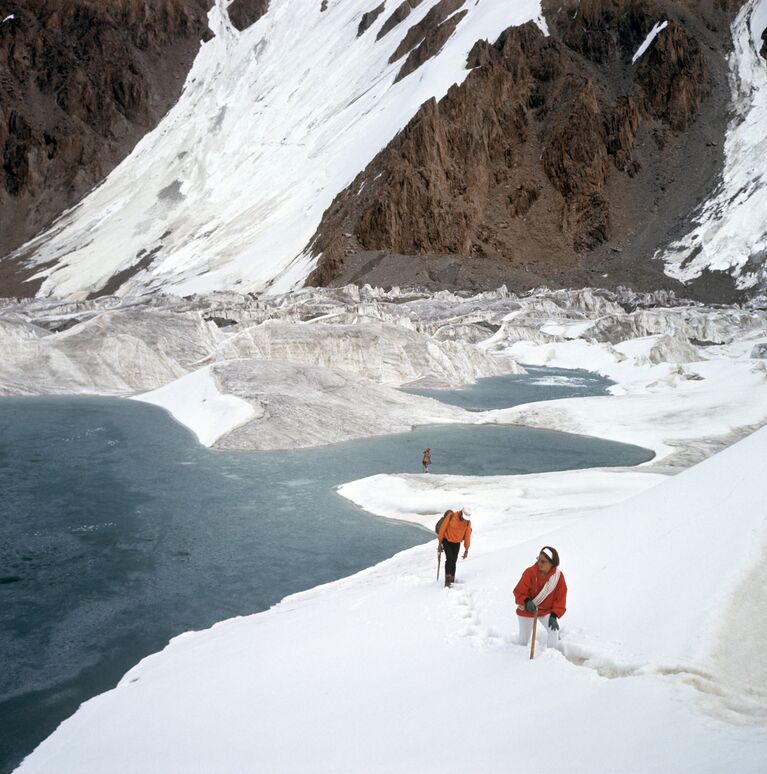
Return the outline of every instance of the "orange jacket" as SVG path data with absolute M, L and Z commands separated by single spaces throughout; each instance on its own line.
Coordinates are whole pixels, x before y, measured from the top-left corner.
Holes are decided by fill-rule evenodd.
M 555 571 L 553 567 L 545 577 L 541 577 L 536 563 L 525 570 L 514 590 L 515 601 L 519 605 L 524 605 L 525 599 L 533 599 L 541 590 L 543 586 Z M 567 588 L 564 575 L 560 573 L 560 578 L 555 588 L 541 604 L 538 610 L 539 616 L 544 616 L 553 612 L 559 617 L 563 616 L 566 610 L 566 602 Z M 533 617 L 533 614 L 523 609 L 517 609 L 517 615 L 525 617 Z
M 470 520 L 459 518 L 463 511 L 458 511 L 446 517 L 443 521 L 438 535 L 438 539 L 440 543 L 444 540 L 455 543 L 459 543 L 463 541 L 465 550 L 470 547 L 472 529 Z

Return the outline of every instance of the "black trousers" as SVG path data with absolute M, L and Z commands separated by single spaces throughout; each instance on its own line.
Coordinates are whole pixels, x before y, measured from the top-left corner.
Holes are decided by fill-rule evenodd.
M 443 539 L 443 548 L 445 555 L 445 574 L 448 575 L 455 576 L 456 572 L 456 565 L 460 548 L 460 542 L 451 542 Z

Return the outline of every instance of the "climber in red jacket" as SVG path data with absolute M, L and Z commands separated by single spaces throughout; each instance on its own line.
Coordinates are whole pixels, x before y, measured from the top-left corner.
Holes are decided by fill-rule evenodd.
M 533 625 L 533 620 L 536 615 L 543 625 L 538 627 L 538 632 L 542 629 L 546 633 L 545 644 L 552 646 L 558 642 L 559 625 L 558 620 L 566 611 L 567 588 L 564 576 L 559 568 L 560 558 L 556 549 L 545 545 L 541 550 L 535 564 L 525 570 L 514 589 L 514 595 L 517 606 L 516 610 L 519 627 L 519 644 L 526 645 L 530 641 Z

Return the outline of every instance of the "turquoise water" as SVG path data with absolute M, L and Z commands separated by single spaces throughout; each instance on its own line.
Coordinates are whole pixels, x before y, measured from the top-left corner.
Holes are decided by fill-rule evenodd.
M 192 435 L 160 409 L 145 404 L 106 398 L 60 397 L 0 399 L 0 756 L 0 772 L 8 772 L 84 700 L 112 687 L 129 668 L 181 632 L 208 627 L 216 621 L 267 609 L 285 595 L 342 577 L 434 537 L 418 528 L 369 516 L 334 493 L 338 484 L 378 472 L 420 472 L 420 451 L 427 445 L 433 448 L 433 473 L 498 474 L 640 463 L 652 455 L 644 449 L 589 438 L 516 427 L 439 426 L 310 450 L 271 453 L 215 452 L 199 446 Z M 508 406 L 520 389 L 543 400 L 564 387 L 528 384 L 533 377 L 490 380 L 485 389 L 496 398 L 505 391 Z M 580 374 L 593 395 L 605 390 L 603 380 Z M 456 392 L 439 394 L 442 399 L 455 399 Z
M 604 393 L 613 382 L 594 373 L 564 369 L 539 367 L 526 365 L 526 374 L 486 378 L 459 390 L 405 389 L 404 392 L 429 397 L 470 410 L 488 410 L 504 408 L 535 401 L 587 396 Z

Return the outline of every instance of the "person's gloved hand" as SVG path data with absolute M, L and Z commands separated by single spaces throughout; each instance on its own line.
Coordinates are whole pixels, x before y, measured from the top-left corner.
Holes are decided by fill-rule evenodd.
M 556 614 L 551 613 L 549 619 L 548 628 L 553 631 L 558 631 L 560 627 L 559 626 Z
M 532 600 L 528 598 L 525 601 L 524 605 L 524 609 L 528 612 L 533 613 L 537 613 L 537 607 Z
M 443 550 L 443 546 L 441 542 L 437 544 L 439 545 L 438 546 L 437 550 L 438 554 L 441 554 Z
M 468 549 L 465 549 L 463 555 L 463 559 L 466 559 L 468 555 Z

